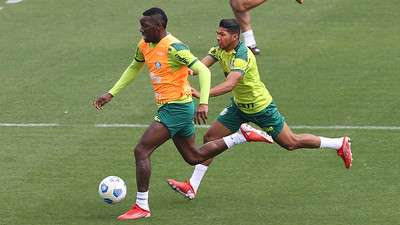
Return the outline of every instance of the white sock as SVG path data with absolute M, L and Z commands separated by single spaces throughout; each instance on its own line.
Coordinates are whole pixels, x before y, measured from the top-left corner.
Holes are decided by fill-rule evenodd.
M 343 137 L 341 138 L 332 138 L 320 137 L 320 143 L 321 141 L 320 148 L 328 148 L 338 150 L 342 145 L 343 141 Z
M 237 132 L 225 137 L 223 137 L 223 139 L 224 141 L 228 148 L 234 147 L 232 146 L 239 144 L 244 143 L 247 141 L 241 132 Z
M 209 167 L 201 164 L 197 164 L 199 165 L 196 165 L 192 175 L 189 181 L 191 185 L 195 192 L 196 194 L 202 179 L 206 172 L 208 168 Z
M 248 30 L 248 31 L 242 33 L 242 35 L 244 42 L 247 45 L 245 46 L 254 47 L 256 46 L 256 43 L 254 35 L 252 30 Z
M 149 191 L 145 192 L 137 192 L 136 204 L 139 206 L 140 206 L 140 208 L 150 211 L 149 209 L 148 198 Z

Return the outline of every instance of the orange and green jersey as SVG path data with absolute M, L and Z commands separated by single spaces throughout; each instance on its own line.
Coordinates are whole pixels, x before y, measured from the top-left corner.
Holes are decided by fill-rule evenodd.
M 238 106 L 240 110 L 246 113 L 251 114 L 259 112 L 268 106 L 272 101 L 272 97 L 262 81 L 261 82 L 255 56 L 247 46 L 241 41 L 240 41 L 236 48 L 228 52 L 217 46 L 210 49 L 208 54 L 220 63 L 221 66 L 226 77 L 231 71 L 237 71 L 241 73 L 243 77 L 232 90 L 234 103 Z
M 142 39 L 138 44 L 133 63 L 129 66 L 120 79 L 109 92 L 113 95 L 117 94 L 121 89 L 134 80 L 136 76 L 143 64 L 147 65 L 149 71 L 157 105 L 162 105 L 166 103 L 184 103 L 192 101 L 191 92 L 191 87 L 188 81 L 189 67 L 193 67 L 199 70 L 203 76 L 199 77 L 200 81 L 200 85 L 203 90 L 202 97 L 199 102 L 203 104 L 208 104 L 209 82 L 209 70 L 192 54 L 187 46 L 170 34 L 169 34 L 157 43 L 147 43 Z

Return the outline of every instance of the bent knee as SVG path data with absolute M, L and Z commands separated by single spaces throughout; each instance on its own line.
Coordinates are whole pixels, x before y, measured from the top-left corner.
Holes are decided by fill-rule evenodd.
M 293 150 L 297 149 L 297 146 L 292 144 L 284 144 L 286 145 L 281 145 L 283 148 L 289 151 L 293 151 Z
M 140 158 L 138 159 L 147 158 L 149 155 L 150 150 L 148 149 L 143 145 L 139 143 L 139 144 L 136 145 L 133 150 L 135 158 Z
M 198 158 L 192 157 L 184 157 L 185 163 L 186 161 L 189 165 L 194 166 L 201 163 L 202 162 L 197 159 Z
M 215 140 L 219 138 L 211 134 L 207 133 L 203 136 L 203 143 L 207 143 Z
M 292 151 L 298 148 L 298 144 L 296 143 L 298 143 L 294 138 L 293 140 L 287 141 L 283 143 L 280 143 L 280 146 L 289 151 Z
M 230 5 L 233 10 L 237 12 L 244 12 L 248 11 L 248 9 L 244 2 L 245 1 L 234 0 L 230 0 Z

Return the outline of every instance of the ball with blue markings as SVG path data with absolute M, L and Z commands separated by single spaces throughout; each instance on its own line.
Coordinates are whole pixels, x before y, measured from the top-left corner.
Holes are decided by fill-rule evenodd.
M 104 201 L 105 202 L 109 204 L 113 204 L 117 203 L 121 201 L 125 198 L 127 191 L 127 189 L 125 183 L 120 177 L 114 176 L 108 176 L 101 181 L 99 185 L 98 190 L 100 196 Z

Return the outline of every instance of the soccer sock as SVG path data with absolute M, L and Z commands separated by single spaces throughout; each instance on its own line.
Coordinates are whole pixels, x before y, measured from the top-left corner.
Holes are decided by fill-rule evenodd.
M 320 137 L 320 143 L 321 141 L 320 148 L 328 148 L 337 150 L 341 147 L 343 142 L 343 138 L 332 138 Z
M 256 43 L 254 35 L 252 30 L 248 30 L 248 31 L 242 33 L 242 35 L 244 42 L 247 45 L 245 46 L 254 47 L 256 46 Z
M 149 191 L 145 192 L 137 192 L 136 204 L 141 208 L 146 210 L 149 211 L 148 197 Z
M 192 175 L 189 181 L 191 185 L 195 192 L 196 194 L 202 179 L 206 172 L 208 168 L 209 167 L 201 164 L 197 164 L 199 165 L 196 165 Z
M 241 132 L 237 132 L 225 137 L 223 137 L 223 139 L 224 141 L 228 148 L 234 147 L 233 146 L 238 144 L 245 143 L 246 141 L 246 139 Z

